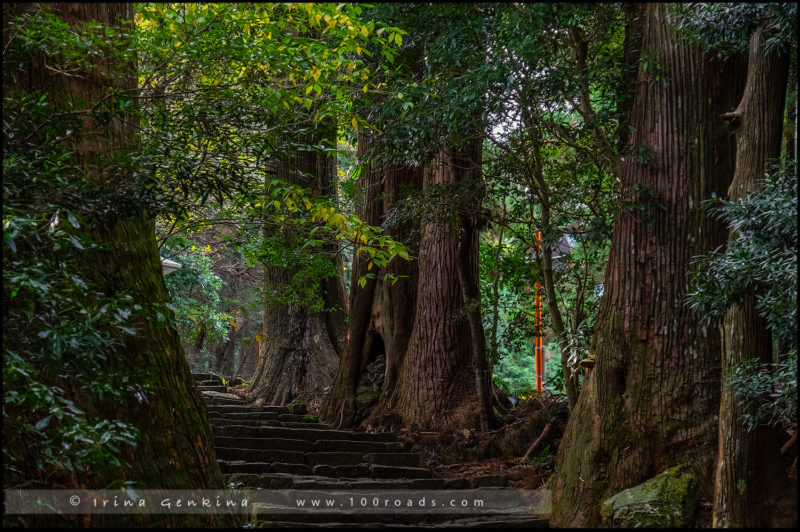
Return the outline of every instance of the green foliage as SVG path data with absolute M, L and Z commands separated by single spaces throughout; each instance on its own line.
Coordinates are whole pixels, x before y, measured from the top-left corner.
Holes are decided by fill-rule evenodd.
M 726 221 L 735 232 L 725 249 L 699 258 L 693 276 L 695 285 L 689 296 L 689 305 L 701 313 L 707 326 L 719 323 L 729 308 L 749 293 L 757 293 L 756 309 L 765 319 L 780 345 L 789 346 L 782 362 L 761 367 L 752 359 L 735 368 L 729 377 L 740 403 L 750 407 L 743 420 L 751 428 L 761 422 L 771 423 L 784 422 L 796 424 L 797 288 L 797 249 L 798 239 L 796 162 L 776 169 L 766 177 L 760 190 L 738 201 L 716 200 L 709 203 L 711 213 Z
M 786 354 L 783 361 L 768 365 L 760 364 L 757 359 L 750 359 L 734 368 L 729 378 L 730 385 L 735 391 L 738 402 L 745 412 L 741 417 L 741 422 L 745 424 L 749 430 L 753 430 L 760 424 L 776 425 L 780 424 L 797 429 L 797 348 Z
M 351 101 L 375 85 L 366 58 L 376 54 L 390 61 L 396 55 L 403 31 L 374 21 L 362 22 L 363 6 L 348 4 L 222 4 L 211 5 L 143 4 L 137 14 L 140 82 L 147 97 L 143 116 L 144 152 L 151 158 L 164 194 L 164 224 L 172 233 L 212 226 L 217 222 L 235 225 L 240 249 L 251 264 L 259 263 L 291 273 L 289 283 L 268 287 L 268 302 L 293 302 L 323 310 L 319 287 L 324 280 L 341 274 L 336 263 L 338 240 L 346 243 L 350 253 L 368 253 L 376 267 L 398 255 L 408 257 L 406 248 L 358 220 L 346 198 L 338 199 L 334 190 L 311 190 L 319 176 L 299 176 L 295 182 L 278 170 L 289 158 L 315 156 L 328 161 L 340 154 L 333 143 L 342 130 L 367 126 L 351 111 Z M 353 184 L 344 182 L 342 190 Z
M 43 477 L 57 470 L 83 470 L 109 464 L 121 465 L 123 447 L 135 444 L 137 433 L 135 427 L 80 408 L 86 398 L 111 405 L 122 404 L 133 396 L 145 398 L 141 379 L 135 375 L 119 376 L 111 361 L 126 335 L 134 335 L 133 322 L 153 310 L 132 304 L 132 297 L 122 294 L 111 296 L 99 291 L 85 272 L 86 257 L 106 246 L 92 232 L 88 207 L 81 198 L 93 197 L 96 188 L 86 181 L 84 171 L 74 165 L 70 157 L 71 116 L 57 118 L 52 100 L 47 94 L 6 94 L 4 101 L 3 140 L 3 415 L 5 443 L 3 452 L 5 472 L 29 471 L 33 465 Z M 56 41 L 64 35 L 64 28 L 42 15 L 45 42 Z M 30 44 L 24 39 L 13 43 L 11 57 L 25 54 Z
M 797 3 L 712 3 L 676 4 L 672 19 L 674 25 L 685 38 L 702 46 L 706 52 L 714 51 L 721 56 L 728 56 L 732 54 L 746 52 L 751 34 L 759 26 L 770 27 L 770 33 L 765 44 L 765 54 L 774 51 L 786 52 L 791 47 L 796 47 L 797 31 Z
M 165 242 L 161 249 L 162 256 L 181 264 L 182 268 L 165 276 L 165 283 L 170 294 L 175 315 L 175 324 L 183 346 L 199 345 L 199 353 L 194 354 L 195 358 L 201 360 L 201 364 L 194 369 L 199 371 L 206 370 L 211 359 L 208 346 L 224 342 L 228 334 L 229 323 L 233 318 L 224 310 L 220 296 L 224 283 L 211 268 L 211 258 L 198 248 L 196 242 L 184 237 L 173 237 Z
M 690 305 L 701 312 L 706 323 L 716 324 L 721 320 L 728 308 L 754 290 L 757 294 L 757 308 L 777 337 L 788 342 L 796 342 L 797 330 L 797 246 L 798 240 L 796 167 L 793 163 L 782 169 L 778 168 L 764 179 L 762 189 L 738 201 L 712 200 L 708 205 L 711 213 L 726 221 L 735 232 L 725 249 L 698 258 L 693 276 L 695 285 L 689 296 Z

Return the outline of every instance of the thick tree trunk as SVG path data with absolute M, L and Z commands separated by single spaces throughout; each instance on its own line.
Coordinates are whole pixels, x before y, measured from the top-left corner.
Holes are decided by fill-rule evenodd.
M 467 333 L 468 324 L 456 320 L 459 313 L 463 312 L 464 302 L 456 269 L 459 244 L 458 229 L 432 221 L 424 225 L 419 254 L 419 282 L 414 323 L 404 359 L 392 394 L 385 403 L 385 411 L 394 415 L 405 425 L 437 429 L 479 427 L 479 397 L 476 382 L 471 335 Z M 480 145 L 467 152 L 442 151 L 425 170 L 424 185 L 457 183 L 474 173 L 480 164 Z M 464 269 L 469 276 L 477 276 L 477 232 L 463 254 L 471 261 Z
M 747 359 L 756 358 L 762 363 L 772 363 L 772 338 L 765 319 L 756 311 L 756 287 L 754 291 L 728 311 L 721 327 L 723 340 L 722 361 L 722 391 L 719 418 L 719 446 L 714 491 L 713 527 L 763 527 L 791 525 L 791 521 L 779 521 L 786 517 L 776 506 L 788 493 L 788 482 L 780 460 L 778 435 L 772 426 L 760 426 L 751 431 L 739 420 L 746 410 L 738 404 L 734 389 L 728 384 L 728 377 L 734 368 Z M 735 176 L 729 190 L 729 200 L 739 200 L 760 189 L 764 174 L 769 171 L 769 164 L 781 155 L 782 127 L 790 57 L 775 51 L 765 55 L 764 44 L 769 32 L 760 27 L 751 37 L 747 81 L 742 99 L 736 111 L 724 116 L 736 127 L 737 147 Z M 733 231 L 729 237 L 736 238 Z
M 319 297 L 324 301 L 325 311 L 315 312 L 310 307 L 294 303 L 279 303 L 268 301 L 264 311 L 264 340 L 251 388 L 256 397 L 267 404 L 284 405 L 302 394 L 307 402 L 321 401 L 324 389 L 332 383 L 338 366 L 347 331 L 344 289 L 341 277 L 342 266 L 341 255 L 337 242 L 330 242 L 326 251 L 332 256 L 339 275 L 321 281 Z M 282 158 L 276 169 L 277 176 L 291 183 L 311 188 L 313 195 L 332 194 L 336 170 L 334 157 L 315 151 L 301 149 Z M 265 266 L 265 283 L 268 294 L 289 285 L 295 272 L 293 268 Z M 309 146 L 333 141 L 335 130 L 322 126 L 324 130 L 308 141 Z
M 720 341 L 718 333 L 698 326 L 699 317 L 685 305 L 692 258 L 724 244 L 727 231 L 700 206 L 711 194 L 723 195 L 733 173 L 735 141 L 725 128 L 719 115 L 734 108 L 742 92 L 745 70 L 741 58 L 721 61 L 677 40 L 669 25 L 666 4 L 647 4 L 643 32 L 643 49 L 652 55 L 649 65 L 640 67 L 630 120 L 633 146 L 649 156 L 649 161 L 626 157 L 621 170 L 622 196 L 648 206 L 648 210 L 621 210 L 616 216 L 603 299 L 597 321 L 592 348 L 596 363 L 572 413 L 559 450 L 555 472 L 549 483 L 554 495 L 553 520 L 560 526 L 598 526 L 601 500 L 638 483 L 671 466 L 685 464 L 699 477 L 702 493 L 710 496 L 716 447 L 720 376 Z
M 394 391 L 400 369 L 403 365 L 415 318 L 418 286 L 420 282 L 419 261 L 415 259 L 410 261 L 394 260 L 385 269 L 385 273 L 392 275 L 399 279 L 396 283 L 380 281 L 376 291 L 372 321 L 374 330 L 384 339 L 386 350 L 386 367 L 381 400 L 388 399 Z M 383 179 L 383 204 L 382 211 L 385 215 L 397 201 L 401 199 L 404 189 L 416 192 L 422 189 L 424 169 L 420 166 L 399 166 L 390 164 L 385 167 Z M 385 227 L 388 233 L 405 243 L 413 257 L 419 254 L 419 238 L 410 227 L 394 225 Z
M 331 390 L 326 397 L 319 417 L 330 423 L 349 426 L 356 422 L 356 386 L 364 363 L 362 354 L 366 351 L 365 344 L 369 335 L 372 309 L 377 279 L 367 279 L 363 288 L 358 284 L 358 280 L 367 273 L 368 259 L 361 254 L 355 254 L 352 262 L 348 331 L 340 363 Z M 371 225 L 379 225 L 381 213 L 381 168 L 365 161 L 362 167 L 358 188 L 361 199 L 356 208 L 356 214 L 365 222 Z M 358 139 L 357 154 L 362 161 L 371 144 L 368 140 L 368 133 L 361 132 Z M 358 249 L 359 244 L 356 240 L 353 245 Z
M 122 336 L 123 347 L 109 353 L 107 363 L 121 377 L 147 374 L 145 393 L 130 394 L 123 402 L 101 401 L 80 391 L 79 387 L 69 391 L 76 405 L 96 419 L 118 420 L 136 426 L 140 433 L 136 446 L 123 449 L 123 459 L 131 464 L 121 468 L 110 464 L 87 471 L 56 473 L 43 480 L 37 471 L 30 479 L 29 487 L 103 489 L 115 482 L 134 481 L 139 488 L 164 488 L 173 489 L 224 488 L 224 483 L 217 463 L 204 403 L 194 383 L 176 331 L 170 326 L 158 326 L 153 316 L 149 316 L 136 322 L 136 334 Z M 111 298 L 127 294 L 133 297 L 133 302 L 147 308 L 168 303 L 169 297 L 162 275 L 153 219 L 139 210 L 125 215 L 112 214 L 90 226 L 94 237 L 110 244 L 104 251 L 86 251 L 84 278 L 91 282 L 91 288 Z M 87 102 L 89 106 L 109 96 L 111 89 L 136 89 L 135 70 L 119 68 L 113 53 L 109 52 L 89 60 L 86 68 L 68 75 L 54 74 L 44 69 L 42 57 L 34 58 L 25 75 L 10 82 L 4 78 L 5 97 L 12 97 L 12 91 L 46 92 L 56 111 L 67 111 L 74 102 Z M 114 115 L 107 124 L 99 125 L 87 117 L 76 134 L 72 161 L 86 171 L 93 185 L 115 191 L 135 186 L 133 175 L 121 175 L 108 164 L 117 154 L 133 152 L 138 148 L 135 116 L 127 115 L 124 120 Z M 45 6 L 71 26 L 95 20 L 108 27 L 119 27 L 121 19 L 133 20 L 133 3 L 64 3 Z M 185 516 L 163 514 L 143 516 L 95 516 L 94 525 L 107 524 L 148 526 L 214 526 L 222 523 L 215 515 Z M 35 463 L 38 449 L 26 440 L 20 449 L 31 454 L 30 465 Z M 119 204 L 131 198 L 118 197 Z
M 474 214 L 461 213 L 460 217 L 461 227 L 456 265 L 456 269 L 467 316 L 469 327 L 475 374 L 475 383 L 478 396 L 480 430 L 485 432 L 494 427 L 495 421 L 490 403 L 491 385 L 491 377 L 486 350 L 486 340 L 480 310 L 480 290 L 478 284 L 477 271 L 469 273 L 468 269 L 471 262 L 471 253 L 476 248 L 479 235 Z
M 389 265 L 375 272 L 376 279 L 368 279 L 364 288 L 358 287 L 357 280 L 367 272 L 367 261 L 362 257 L 354 257 L 352 268 L 352 284 L 349 307 L 350 311 L 346 344 L 334 382 L 319 417 L 335 425 L 349 426 L 360 421 L 355 401 L 357 381 L 363 370 L 377 333 L 384 340 L 386 367 L 381 393 L 385 396 L 390 393 L 396 380 L 396 369 L 402 364 L 413 320 L 417 281 L 417 261 L 393 260 Z M 365 160 L 358 186 L 359 200 L 356 211 L 360 218 L 371 225 L 380 225 L 391 207 L 399 199 L 402 187 L 420 188 L 422 170 L 417 167 L 399 167 L 391 164 L 379 165 Z M 384 228 L 386 234 L 406 243 L 412 254 L 416 254 L 416 244 L 408 238 L 408 231 L 396 225 Z M 359 134 L 358 157 L 366 157 L 373 146 L 365 132 Z M 401 278 L 395 283 L 382 280 L 387 273 Z

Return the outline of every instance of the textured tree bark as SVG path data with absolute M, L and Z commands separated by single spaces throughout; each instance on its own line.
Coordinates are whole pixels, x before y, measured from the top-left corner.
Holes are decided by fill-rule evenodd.
M 403 362 L 399 369 L 397 382 L 391 395 L 381 409 L 399 418 L 404 425 L 438 429 L 479 427 L 479 397 L 476 384 L 471 335 L 465 333 L 466 324 L 455 321 L 464 304 L 456 268 L 459 246 L 458 229 L 433 221 L 424 224 L 419 253 L 419 282 L 414 323 Z M 424 186 L 460 182 L 475 172 L 480 162 L 480 147 L 477 143 L 471 150 L 458 152 L 443 150 L 425 170 Z M 464 265 L 467 276 L 477 276 L 477 233 L 463 252 L 470 264 Z
M 620 151 L 629 144 L 630 134 L 629 122 L 631 107 L 633 103 L 639 61 L 641 53 L 642 32 L 645 16 L 645 3 L 626 3 L 621 4 L 625 19 L 625 36 L 623 44 L 623 54 L 624 76 L 625 82 L 622 87 L 620 102 L 620 125 L 617 136 L 617 143 Z
M 476 248 L 479 235 L 474 214 L 461 213 L 460 217 L 461 227 L 456 263 L 456 267 L 462 298 L 465 304 L 475 371 L 475 383 L 478 399 L 480 431 L 485 432 L 495 427 L 495 419 L 490 405 L 491 377 L 486 350 L 486 339 L 480 312 L 480 290 L 478 285 L 477 272 L 472 276 L 468 270 L 471 261 L 470 252 Z
M 642 31 L 642 50 L 647 50 L 649 62 L 640 66 L 630 120 L 632 147 L 648 157 L 626 158 L 621 167 L 621 195 L 626 199 L 648 207 L 646 211 L 621 209 L 615 219 L 610 256 L 592 348 L 596 364 L 570 417 L 550 483 L 554 498 L 553 519 L 560 526 L 598 526 L 601 500 L 638 483 L 671 466 L 685 463 L 699 478 L 703 495 L 711 494 L 716 443 L 720 377 L 720 340 L 717 332 L 699 327 L 699 317 L 684 304 L 692 258 L 724 244 L 726 229 L 706 214 L 700 203 L 715 193 L 723 196 L 733 173 L 735 143 L 719 116 L 735 107 L 743 90 L 745 69 L 743 59 L 717 60 L 678 40 L 668 25 L 666 4 L 647 4 Z
M 356 405 L 355 401 L 357 381 L 363 368 L 363 353 L 369 349 L 364 343 L 372 339 L 368 333 L 371 323 L 371 316 L 377 279 L 367 279 L 363 288 L 359 286 L 358 281 L 367 271 L 367 258 L 360 254 L 356 254 L 353 259 L 352 268 L 348 330 L 341 360 L 330 391 L 326 397 L 319 417 L 328 423 L 349 426 L 356 422 Z M 362 220 L 371 225 L 379 225 L 381 213 L 381 168 L 365 161 L 357 187 L 362 198 L 356 208 L 356 213 Z M 360 132 L 358 140 L 357 155 L 362 161 L 370 145 L 367 132 Z M 356 250 L 359 242 L 354 242 Z
M 257 399 L 269 404 L 284 405 L 303 394 L 308 401 L 321 400 L 325 388 L 330 385 L 336 372 L 347 332 L 344 289 L 341 277 L 342 266 L 341 255 L 337 242 L 330 242 L 327 251 L 333 258 L 339 275 L 322 281 L 319 295 L 324 301 L 326 311 L 314 312 L 311 308 L 295 303 L 282 303 L 266 302 L 264 313 L 264 340 L 251 387 L 251 391 Z M 287 148 L 288 153 L 277 164 L 276 175 L 291 183 L 311 188 L 313 195 L 332 194 L 336 170 L 335 159 L 323 153 L 302 149 L 291 151 Z M 265 266 L 265 283 L 268 292 L 289 284 L 295 272 L 288 268 Z M 308 146 L 334 142 L 335 130 L 329 124 L 316 134 L 315 138 L 306 138 Z
M 171 326 L 159 327 L 152 318 L 142 318 L 136 324 L 136 335 L 123 337 L 124 347 L 108 355 L 108 362 L 121 377 L 146 372 L 148 379 L 145 396 L 130 394 L 122 403 L 102 401 L 80 394 L 77 387 L 71 391 L 76 405 L 94 417 L 125 421 L 136 426 L 140 433 L 136 447 L 123 448 L 123 458 L 131 464 L 121 469 L 109 464 L 92 470 L 58 474 L 42 480 L 35 473 L 28 487 L 103 489 L 114 482 L 134 480 L 140 488 L 194 489 L 225 487 L 216 459 L 211 431 L 203 401 L 194 383 L 176 331 Z M 128 294 L 144 308 L 170 302 L 162 274 L 153 219 L 139 210 L 131 213 L 109 215 L 90 227 L 94 237 L 110 244 L 106 250 L 87 252 L 85 277 L 94 283 L 93 287 L 110 297 Z M 43 58 L 35 57 L 23 76 L 4 86 L 6 98 L 18 90 L 47 92 L 58 110 L 65 110 L 73 102 L 86 102 L 90 105 L 109 96 L 111 89 L 136 89 L 136 72 L 132 69 L 119 67 L 112 52 L 90 59 L 84 69 L 69 76 L 54 74 L 44 69 Z M 124 120 L 114 115 L 106 124 L 99 125 L 85 118 L 75 136 L 73 161 L 85 170 L 93 184 L 117 191 L 132 185 L 134 177 L 109 170 L 108 162 L 117 154 L 137 151 L 136 116 L 127 115 Z M 52 11 L 71 26 L 95 20 L 106 26 L 119 27 L 120 19 L 133 20 L 133 3 L 62 3 L 41 6 Z M 94 516 L 82 525 L 189 526 L 215 526 L 233 523 L 211 514 L 194 516 L 163 515 L 139 516 Z M 37 4 L 27 4 L 22 9 L 37 8 Z M 27 452 L 36 452 L 33 446 Z
M 367 261 L 362 257 L 355 257 L 352 266 L 352 286 L 350 295 L 348 331 L 343 355 L 333 384 L 320 413 L 320 418 L 336 425 L 349 426 L 358 422 L 355 400 L 357 381 L 365 365 L 376 334 L 380 334 L 386 349 L 386 372 L 381 392 L 382 396 L 389 394 L 396 379 L 396 369 L 402 363 L 413 321 L 418 276 L 416 261 L 394 260 L 384 268 L 374 271 L 377 279 L 368 279 L 364 288 L 358 287 L 357 280 L 367 272 Z M 418 190 L 421 185 L 421 168 L 374 163 L 366 160 L 358 184 L 358 202 L 356 211 L 360 218 L 371 225 L 380 225 L 393 204 L 399 199 L 403 186 Z M 384 227 L 385 233 L 406 244 L 413 256 L 419 244 L 410 238 L 408 229 L 396 226 Z M 374 145 L 365 132 L 359 134 L 358 155 L 365 158 Z M 400 279 L 395 283 L 382 280 L 385 274 L 395 275 Z
M 789 492 L 788 480 L 780 460 L 778 433 L 770 426 L 760 426 L 750 432 L 739 420 L 746 410 L 738 404 L 734 389 L 728 384 L 728 376 L 737 365 L 753 357 L 764 363 L 772 363 L 772 338 L 765 319 L 755 309 L 758 288 L 754 287 L 753 292 L 727 312 L 721 328 L 723 342 L 722 357 L 722 389 L 719 416 L 719 441 L 714 493 L 713 527 L 756 527 L 791 526 L 791 514 L 796 518 L 796 509 L 778 506 Z M 736 128 L 737 147 L 734 179 L 728 191 L 729 199 L 738 200 L 760 189 L 764 174 L 769 171 L 769 164 L 780 156 L 784 107 L 789 72 L 789 56 L 775 51 L 765 55 L 764 43 L 770 32 L 760 27 L 752 35 L 750 41 L 747 81 L 742 99 L 735 111 L 724 115 Z M 735 230 L 729 236 L 735 239 Z
M 409 261 L 394 260 L 385 269 L 385 273 L 392 275 L 399 279 L 396 283 L 379 281 L 379 286 L 376 292 L 372 320 L 375 331 L 379 333 L 384 340 L 386 351 L 386 368 L 385 377 L 381 392 L 381 404 L 391 396 L 397 381 L 399 370 L 403 365 L 415 318 L 418 289 L 420 281 L 419 264 L 417 259 Z M 396 202 L 401 199 L 404 189 L 416 192 L 422 189 L 424 169 L 420 166 L 401 166 L 389 164 L 384 168 L 383 185 L 383 202 L 382 211 L 385 215 Z M 412 256 L 418 256 L 420 243 L 419 238 L 410 227 L 391 225 L 386 227 L 386 231 L 408 247 Z

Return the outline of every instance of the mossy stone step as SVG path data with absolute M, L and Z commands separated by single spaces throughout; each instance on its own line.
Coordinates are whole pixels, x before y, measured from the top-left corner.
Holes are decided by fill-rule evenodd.
M 290 422 L 308 422 L 315 423 L 319 421 L 315 416 L 311 416 L 306 414 L 303 415 L 299 414 L 279 414 L 279 421 Z
M 205 391 L 201 390 L 201 395 L 207 406 L 233 405 L 234 406 L 246 406 L 247 403 L 234 394 L 217 392 L 215 391 Z
M 311 474 L 322 477 L 347 478 L 397 479 L 422 479 L 431 477 L 430 471 L 422 468 L 407 468 L 361 464 L 351 465 L 334 465 L 320 464 L 312 467 L 303 463 L 271 462 L 254 462 L 242 460 L 219 460 L 219 464 L 223 473 L 248 473 L 255 474 L 272 473 Z
M 451 528 L 504 528 L 519 529 L 540 528 L 550 528 L 549 520 L 545 519 L 533 517 L 524 517 L 514 518 L 507 516 L 483 516 L 483 517 L 453 520 L 437 526 Z
M 198 389 L 202 392 L 212 392 L 227 393 L 227 387 L 223 385 L 198 385 Z
M 223 384 L 223 380 L 212 380 L 195 381 L 198 386 L 218 386 Z
M 226 415 L 230 413 L 254 413 L 252 414 L 268 412 L 278 414 L 289 413 L 285 406 L 270 406 L 252 407 L 240 400 L 241 404 L 221 405 L 215 405 L 207 406 L 207 411 Z
M 275 420 L 231 420 L 224 417 L 218 417 L 220 414 L 212 414 L 210 420 L 212 427 L 224 427 L 236 425 L 242 425 L 256 427 L 268 426 L 275 427 L 298 428 L 311 428 L 330 429 L 330 427 L 316 422 L 283 422 Z
M 201 372 L 199 373 L 192 373 L 193 378 L 198 382 L 203 381 L 213 381 L 216 383 L 222 383 L 222 377 L 218 375 L 206 372 Z
M 333 430 L 329 429 L 279 427 L 257 427 L 242 425 L 232 425 L 223 427 L 214 427 L 214 433 L 221 436 L 265 438 L 278 438 L 297 439 L 310 441 L 323 440 L 346 440 L 376 442 L 389 442 L 398 440 L 394 433 L 365 433 Z

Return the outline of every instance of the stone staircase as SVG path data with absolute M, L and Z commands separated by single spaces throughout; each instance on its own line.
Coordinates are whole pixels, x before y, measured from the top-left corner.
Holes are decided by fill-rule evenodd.
M 458 479 L 433 478 L 432 472 L 423 466 L 420 455 L 409 451 L 406 443 L 399 441 L 394 433 L 366 433 L 332 429 L 307 413 L 302 405 L 252 407 L 236 396 L 229 393 L 221 378 L 209 373 L 192 374 L 206 403 L 219 465 L 227 483 L 243 489 L 304 490 L 430 490 L 476 488 L 481 486 Z M 515 516 L 474 516 L 458 519 L 451 514 L 431 515 L 387 513 L 382 515 L 343 511 L 332 516 L 330 512 L 307 512 L 294 515 L 272 511 L 268 506 L 261 507 L 255 503 L 250 527 L 292 527 L 299 526 L 342 527 L 347 526 L 370 527 L 402 526 L 543 528 L 548 526 L 548 520 Z

